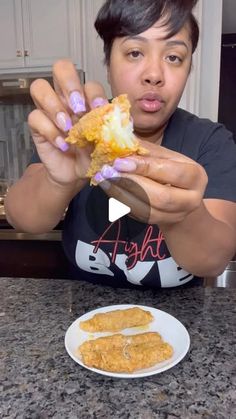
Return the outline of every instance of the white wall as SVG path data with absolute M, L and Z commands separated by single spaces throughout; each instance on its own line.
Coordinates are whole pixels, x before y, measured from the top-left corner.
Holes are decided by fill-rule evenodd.
M 213 122 L 218 120 L 219 83 L 220 79 L 221 36 L 222 30 L 222 0 L 199 0 L 195 11 L 195 15 L 198 21 L 200 29 L 200 37 L 198 47 L 193 57 L 193 69 L 184 93 L 180 103 L 181 107 L 201 117 L 211 119 Z
M 83 59 L 84 64 L 83 68 L 85 72 L 86 76 L 86 80 L 95 80 L 100 82 L 103 86 L 105 90 L 108 97 L 111 97 L 110 87 L 107 81 L 107 77 L 106 68 L 103 62 L 104 55 L 103 52 L 103 43 L 98 36 L 96 31 L 94 27 L 94 22 L 98 11 L 104 2 L 104 0 L 82 0 L 82 10 L 84 15 L 83 19 L 84 25 L 82 32 L 84 34 L 83 45 L 83 52 L 84 50 Z
M 206 117 L 214 121 L 218 120 L 219 89 L 220 79 L 221 42 L 222 28 L 222 0 L 203 0 L 202 26 L 202 38 L 201 61 L 201 70 L 200 68 L 201 75 L 200 88 L 199 117 Z

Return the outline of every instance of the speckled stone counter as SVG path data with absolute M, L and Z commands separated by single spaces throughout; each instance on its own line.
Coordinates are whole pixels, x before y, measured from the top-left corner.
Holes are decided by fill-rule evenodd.
M 126 419 L 176 419 L 230 419 L 236 416 L 236 289 L 231 289 L 198 287 L 156 291 L 127 290 L 106 288 L 85 283 L 65 280 L 14 279 L 2 278 L 0 284 L 1 357 L 0 418 L 15 418 L 44 419 L 48 418 L 69 419 L 101 419 L 117 418 Z M 101 306 L 122 303 L 141 304 L 158 308 L 176 316 L 187 328 L 191 338 L 191 347 L 189 352 L 181 362 L 170 370 L 150 377 L 131 379 L 120 379 L 103 376 L 82 368 L 69 357 L 64 347 L 64 336 L 67 329 L 74 320 L 85 312 Z

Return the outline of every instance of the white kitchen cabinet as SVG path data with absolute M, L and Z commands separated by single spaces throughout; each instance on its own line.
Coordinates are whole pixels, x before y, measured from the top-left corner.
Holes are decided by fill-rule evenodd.
M 0 0 L 0 69 L 7 68 L 15 68 L 24 67 L 24 57 L 23 34 L 23 28 L 22 15 L 21 0 Z
M 51 66 L 57 59 L 65 57 L 71 58 L 74 63 L 81 67 L 82 56 L 80 36 L 77 34 L 81 27 L 81 1 L 74 0 L 0 0 L 0 70 L 20 68 L 27 69 L 45 67 Z

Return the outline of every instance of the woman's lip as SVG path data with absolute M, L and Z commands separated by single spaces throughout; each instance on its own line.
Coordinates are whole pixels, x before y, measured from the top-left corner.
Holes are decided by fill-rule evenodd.
M 139 103 L 141 110 L 148 112 L 155 112 L 159 111 L 162 107 L 163 106 L 163 102 L 157 99 L 151 99 L 143 98 L 139 100 Z

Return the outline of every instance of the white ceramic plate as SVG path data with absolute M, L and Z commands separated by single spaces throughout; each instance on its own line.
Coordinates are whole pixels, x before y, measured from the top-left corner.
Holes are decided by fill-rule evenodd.
M 166 312 L 150 307 L 139 305 L 114 305 L 96 309 L 83 315 L 73 322 L 66 332 L 65 339 L 65 346 L 68 353 L 75 362 L 88 369 L 97 373 L 108 376 L 122 378 L 134 378 L 150 376 L 170 369 L 181 361 L 189 350 L 190 342 L 190 338 L 186 329 L 180 321 Z M 83 363 L 81 359 L 76 353 L 78 348 L 85 340 L 92 339 L 102 336 L 107 336 L 115 333 L 92 333 L 85 332 L 80 328 L 79 323 L 90 318 L 97 313 L 107 312 L 119 309 L 124 309 L 131 308 L 134 307 L 140 307 L 141 309 L 150 311 L 155 319 L 147 326 L 143 327 L 135 327 L 123 330 L 118 333 L 129 334 L 133 334 L 142 333 L 148 331 L 154 331 L 160 333 L 164 340 L 173 346 L 174 352 L 172 357 L 168 360 L 159 363 L 150 368 L 144 369 L 131 373 L 115 373 L 88 367 Z

